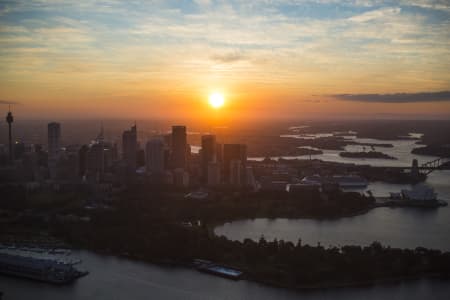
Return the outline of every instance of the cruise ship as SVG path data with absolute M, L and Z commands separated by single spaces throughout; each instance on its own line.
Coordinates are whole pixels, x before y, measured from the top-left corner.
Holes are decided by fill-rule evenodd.
M 36 258 L 10 254 L 0 253 L 0 273 L 2 274 L 20 277 L 57 284 L 62 284 L 69 283 L 80 277 L 87 275 L 88 272 L 76 270 L 73 266 L 73 264 L 63 263 L 48 259 Z

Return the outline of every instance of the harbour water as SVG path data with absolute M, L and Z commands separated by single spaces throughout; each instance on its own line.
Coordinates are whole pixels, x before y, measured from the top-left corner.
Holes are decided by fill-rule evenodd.
M 329 299 L 366 299 L 370 300 L 383 299 L 409 299 L 413 300 L 426 299 L 448 299 L 450 288 L 447 281 L 425 279 L 398 283 L 352 288 L 331 289 L 303 292 L 274 288 L 243 280 L 235 281 L 205 274 L 191 269 L 160 267 L 122 258 L 100 255 L 85 251 L 73 251 L 75 255 L 83 260 L 81 267 L 91 270 L 89 275 L 79 279 L 71 285 L 57 286 L 16 278 L 0 276 L 0 291 L 4 291 L 4 300 L 18 299 L 75 300 L 94 299 L 98 300 L 125 299 L 141 300 L 146 299 L 196 299 L 230 300 L 259 299 L 304 299 L 308 300 Z
M 262 235 L 268 240 L 275 239 L 296 242 L 300 239 L 305 243 L 312 245 L 319 243 L 324 246 L 333 245 L 367 245 L 374 241 L 394 247 L 413 248 L 420 246 L 450 251 L 450 209 L 446 207 L 435 209 L 397 208 L 388 208 L 384 207 L 374 209 L 365 214 L 352 217 L 327 220 L 303 219 L 267 219 L 241 220 L 223 224 L 215 229 L 216 235 L 223 235 L 230 239 L 243 241 L 247 237 L 258 241 Z M 429 175 L 426 184 L 432 186 L 438 194 L 440 199 L 450 201 L 450 170 L 436 171 Z M 380 182 L 370 183 L 366 190 L 372 191 L 375 196 L 388 196 L 390 192 L 398 191 L 403 188 L 411 188 L 411 185 L 388 184 Z
M 373 144 L 392 144 L 394 147 L 384 147 L 374 146 L 374 147 L 358 145 L 349 145 L 345 146 L 343 151 L 353 152 L 368 151 L 375 151 L 382 152 L 397 159 L 376 159 L 370 158 L 366 159 L 358 158 L 341 157 L 339 154 L 342 150 L 326 150 L 309 147 L 302 147 L 318 150 L 322 150 L 323 154 L 310 155 L 312 159 L 317 159 L 342 163 L 352 163 L 362 165 L 382 166 L 401 167 L 410 167 L 413 159 L 417 159 L 420 164 L 436 159 L 439 157 L 428 155 L 416 155 L 411 153 L 412 149 L 422 147 L 424 146 L 416 144 L 417 140 L 413 139 L 395 140 L 384 140 L 364 138 L 358 138 L 353 135 L 343 136 L 343 137 L 353 142 Z M 331 133 L 323 134 L 308 135 L 308 139 L 314 139 L 320 137 L 328 137 L 334 135 Z M 309 155 L 303 155 L 301 156 L 282 156 L 282 158 L 289 159 L 305 159 L 309 158 Z M 281 135 L 287 138 L 306 138 L 302 135 Z M 421 136 L 420 134 L 410 133 L 410 138 L 417 138 Z M 265 159 L 262 157 L 253 157 L 252 160 L 260 160 Z M 278 159 L 279 157 L 272 157 Z

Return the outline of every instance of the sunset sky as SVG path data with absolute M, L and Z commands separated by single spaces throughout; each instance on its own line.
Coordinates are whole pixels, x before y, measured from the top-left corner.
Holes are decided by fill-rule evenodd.
M 298 1 L 294 0 L 228 1 L 199 0 L 195 1 L 13 1 L 0 1 L 0 110 L 5 114 L 8 103 L 14 103 L 14 111 L 23 118 L 208 118 L 212 117 L 243 118 L 322 118 L 337 117 L 370 118 L 400 117 L 411 118 L 450 118 L 450 2 L 418 0 L 404 1 L 376 1 L 366 0 L 344 1 L 330 0 Z M 227 101 L 221 109 L 214 109 L 208 105 L 208 96 L 214 92 L 222 93 Z

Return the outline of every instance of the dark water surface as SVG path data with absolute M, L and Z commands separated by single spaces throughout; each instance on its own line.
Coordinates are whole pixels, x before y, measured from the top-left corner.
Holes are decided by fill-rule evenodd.
M 334 245 L 367 245 L 374 241 L 378 241 L 385 245 L 389 245 L 394 247 L 413 248 L 420 246 L 450 251 L 450 206 L 434 209 L 402 208 L 376 208 L 363 215 L 345 218 L 329 220 L 299 219 L 265 219 L 243 220 L 227 223 L 214 229 L 217 235 L 223 235 L 230 239 L 243 241 L 246 237 L 257 240 L 263 235 L 267 240 L 280 239 L 295 242 L 300 238 L 305 244 L 316 245 L 319 241 L 323 246 Z M 435 171 L 429 175 L 426 184 L 432 186 L 438 194 L 440 199 L 450 200 L 450 171 Z M 369 184 L 368 188 L 377 196 L 387 196 L 389 192 L 394 192 L 404 188 L 411 188 L 411 185 L 399 185 L 377 182 Z
M 87 268 L 91 271 L 89 275 L 78 280 L 74 284 L 65 286 L 57 286 L 21 279 L 0 276 L 0 290 L 4 292 L 4 299 L 37 299 L 60 300 L 97 299 L 101 300 L 126 299 L 250 299 L 374 299 L 447 299 L 450 292 L 450 286 L 447 281 L 433 280 L 419 280 L 399 283 L 356 288 L 331 289 L 318 291 L 303 292 L 287 290 L 269 287 L 246 281 L 232 281 L 201 273 L 189 269 L 160 267 L 120 258 L 99 255 L 85 251 L 81 251 L 73 253 L 84 262 L 80 267 Z

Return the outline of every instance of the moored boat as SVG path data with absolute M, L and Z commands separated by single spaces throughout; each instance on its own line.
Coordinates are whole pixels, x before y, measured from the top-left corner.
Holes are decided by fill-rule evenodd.
M 54 260 L 23 256 L 0 253 L 0 273 L 2 274 L 25 278 L 57 284 L 64 284 L 69 283 L 80 277 L 87 275 L 88 272 L 75 269 L 71 264 L 60 263 Z

